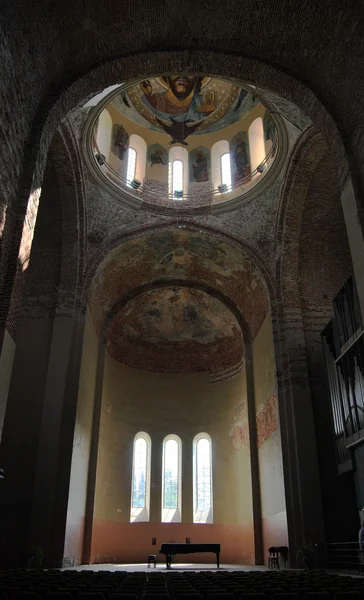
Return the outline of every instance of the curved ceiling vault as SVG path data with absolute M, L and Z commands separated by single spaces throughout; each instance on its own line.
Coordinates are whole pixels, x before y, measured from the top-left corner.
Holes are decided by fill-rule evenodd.
M 108 350 L 113 358 L 132 367 L 159 372 L 186 372 L 205 371 L 213 373 L 232 368 L 241 363 L 244 353 L 244 343 L 240 319 L 245 322 L 253 339 L 256 335 L 268 310 L 268 298 L 262 278 L 250 258 L 240 248 L 230 245 L 211 235 L 175 228 L 144 235 L 125 242 L 113 249 L 98 266 L 90 288 L 89 303 L 97 333 L 105 337 Z

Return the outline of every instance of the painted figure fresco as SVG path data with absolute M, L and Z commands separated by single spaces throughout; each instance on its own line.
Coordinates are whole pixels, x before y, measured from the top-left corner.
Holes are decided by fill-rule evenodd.
M 171 75 L 155 77 L 136 84 L 118 94 L 112 101 L 113 105 L 125 116 L 130 120 L 140 125 L 146 126 L 155 131 L 164 132 L 171 136 L 171 143 L 189 144 L 185 141 L 191 134 L 208 133 L 216 131 L 237 121 L 252 110 L 260 101 L 248 90 L 231 81 L 209 77 L 203 77 L 196 75 L 173 74 Z
M 241 447 L 249 444 L 249 429 L 247 420 L 246 420 L 240 424 L 236 425 L 233 429 L 230 434 L 233 447 L 238 451 Z
M 159 165 L 166 166 L 168 165 L 168 153 L 166 149 L 162 145 L 158 144 L 153 144 L 148 147 L 148 162 L 151 167 L 155 165 Z
M 205 182 L 209 181 L 210 177 L 210 158 L 209 151 L 207 148 L 199 147 L 192 150 L 189 157 L 190 161 L 190 180 L 193 182 Z
M 164 91 L 153 93 L 151 84 L 149 80 L 145 81 L 140 84 L 143 92 L 142 100 L 145 105 L 160 118 L 170 123 L 174 122 L 193 122 L 200 121 L 203 116 L 212 112 L 216 109 L 210 94 L 209 102 L 205 104 L 203 94 L 201 94 L 201 89 L 203 77 L 179 75 L 173 75 L 159 78 L 164 86 Z
M 234 183 L 236 183 L 244 179 L 250 175 L 251 171 L 249 151 L 248 136 L 246 132 L 239 132 L 231 139 L 230 148 L 232 172 L 232 176 Z
M 261 447 L 267 438 L 277 429 L 278 425 L 278 408 L 277 397 L 274 392 L 269 398 L 265 404 L 257 414 L 256 420 L 257 426 L 257 443 L 258 447 Z
M 129 135 L 125 129 L 121 124 L 114 124 L 112 131 L 112 151 L 120 160 L 124 160 L 125 154 L 128 148 Z

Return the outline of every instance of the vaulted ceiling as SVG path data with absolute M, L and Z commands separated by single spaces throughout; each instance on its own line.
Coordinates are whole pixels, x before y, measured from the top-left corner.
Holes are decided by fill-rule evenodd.
M 239 246 L 232 246 L 211 235 L 176 228 L 157 232 L 127 241 L 114 248 L 104 259 L 98 267 L 90 288 L 89 303 L 97 331 L 106 338 L 108 350 L 113 357 L 132 366 L 159 371 L 208 371 L 213 372 L 237 365 L 243 359 L 244 347 L 243 335 L 255 337 L 263 321 L 268 309 L 267 293 L 261 276 L 251 260 Z

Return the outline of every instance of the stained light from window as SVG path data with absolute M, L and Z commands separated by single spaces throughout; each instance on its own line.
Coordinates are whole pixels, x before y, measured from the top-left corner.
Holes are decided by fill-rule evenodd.
M 136 166 L 136 159 L 137 155 L 136 151 L 132 148 L 129 148 L 128 153 L 127 174 L 127 184 L 130 188 L 131 187 L 131 183 L 135 176 Z
M 230 157 L 230 153 L 226 152 L 228 153 L 224 153 L 221 157 L 221 182 L 227 186 L 229 191 L 231 188 L 231 174 Z
M 147 460 L 147 441 L 143 438 L 136 438 L 134 445 L 134 453 L 133 476 L 132 508 L 146 508 L 146 492 Z
M 164 446 L 164 471 L 163 475 L 164 479 L 163 494 L 163 509 L 178 509 L 178 486 L 179 464 L 179 449 L 177 441 L 173 439 L 168 439 Z

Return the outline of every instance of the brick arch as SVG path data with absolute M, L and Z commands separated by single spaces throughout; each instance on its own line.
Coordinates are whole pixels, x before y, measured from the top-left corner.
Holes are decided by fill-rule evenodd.
M 320 333 L 331 316 L 333 297 L 345 279 L 345 273 L 350 257 L 340 199 L 339 175 L 336 170 L 329 148 L 321 134 L 311 126 L 297 141 L 290 158 L 276 222 L 276 280 L 278 301 L 274 318 L 274 338 L 277 366 L 277 377 L 283 452 L 291 454 L 293 467 L 287 464 L 285 469 L 288 515 L 290 520 L 295 512 L 296 517 L 289 527 L 291 533 L 290 546 L 295 547 L 310 536 L 311 516 L 307 510 L 310 500 L 303 485 L 298 493 L 300 474 L 294 470 L 294 465 L 311 454 L 311 467 L 316 483 L 317 527 L 319 532 L 324 522 L 329 531 L 334 525 L 332 510 L 337 516 L 337 509 L 346 492 L 342 488 L 342 480 L 333 484 L 337 475 L 330 429 L 330 416 L 325 385 L 325 375 Z M 315 441 L 310 449 L 300 430 L 303 418 Z M 319 472 L 322 482 L 322 489 L 319 483 Z M 338 500 L 332 500 L 334 491 Z M 331 206 L 333 218 L 329 218 Z M 300 411 L 304 403 L 306 411 Z
M 131 228 L 121 234 L 117 230 L 109 235 L 99 249 L 97 255 L 93 256 L 85 268 L 85 274 L 83 286 L 83 304 L 86 306 L 89 287 L 98 266 L 102 261 L 110 252 L 114 248 L 125 241 L 153 233 L 156 233 L 175 228 L 193 232 L 197 232 L 214 237 L 236 248 L 242 249 L 248 258 L 255 266 L 261 278 L 266 291 L 268 301 L 272 303 L 275 298 L 275 288 L 273 279 L 262 257 L 249 245 L 241 239 L 228 233 L 224 233 L 219 229 L 199 223 L 190 218 L 180 218 L 175 218 L 169 219 L 161 224 L 139 226 L 133 229 Z
M 136 288 L 156 280 L 167 279 L 178 279 L 194 281 L 198 285 L 205 285 L 216 288 L 217 293 L 222 292 L 237 306 L 247 321 L 253 338 L 257 334 L 271 303 L 270 287 L 264 277 L 265 271 L 257 266 L 257 261 L 241 242 L 234 241 L 216 231 L 189 223 L 179 224 L 169 223 L 162 226 L 147 227 L 122 237 L 119 242 L 104 250 L 88 276 L 87 301 L 90 306 L 96 329 L 99 333 L 109 306 L 117 303 L 121 297 L 128 295 Z M 165 259 L 160 259 L 167 252 L 180 248 L 185 242 L 187 255 L 192 248 L 192 262 L 185 263 L 182 269 L 172 262 L 171 268 L 165 269 Z M 224 255 L 224 275 L 212 269 L 210 253 L 215 251 L 217 246 L 220 256 Z M 196 256 L 193 244 L 197 244 L 201 251 L 200 255 Z M 180 236 L 186 241 L 173 242 L 175 235 Z M 137 251 L 137 259 L 133 258 L 134 247 Z M 211 248 L 206 256 L 206 245 Z
M 47 176 L 46 185 L 41 193 L 39 203 L 39 217 L 43 224 L 35 225 L 35 237 L 38 253 L 31 254 L 30 263 L 33 276 L 37 274 L 36 283 L 38 291 L 28 281 L 24 282 L 24 275 L 20 271 L 17 275 L 17 286 L 26 284 L 27 300 L 21 311 L 49 314 L 53 311 L 64 316 L 74 316 L 79 312 L 84 264 L 84 239 L 85 233 L 83 175 L 78 148 L 71 129 L 64 122 L 54 135 L 47 161 L 46 170 Z M 46 291 L 49 285 L 49 274 L 43 263 L 47 256 L 47 245 L 53 238 L 60 239 L 57 261 L 59 272 L 56 289 L 45 302 Z M 12 301 L 11 313 L 16 321 L 17 304 Z M 39 294 L 44 298 L 39 306 Z M 48 220 L 48 228 L 44 224 L 44 219 Z M 42 243 L 45 250 L 39 250 Z M 53 256 L 49 259 L 51 267 Z M 31 289 L 28 291 L 28 282 Z
M 57 183 L 60 192 L 63 230 L 62 238 L 61 273 L 57 308 L 63 315 L 67 313 L 71 315 L 77 314 L 82 307 L 82 288 L 85 258 L 85 239 L 86 231 L 84 186 L 82 161 L 79 152 L 79 148 L 71 128 L 65 120 L 54 136 L 52 144 L 52 158 L 56 167 Z
M 299 248 L 301 227 L 305 203 L 312 177 L 323 156 L 329 150 L 321 134 L 311 127 L 298 139 L 292 152 L 279 204 L 276 225 L 276 253 L 277 257 L 276 272 L 276 288 L 278 296 L 283 299 L 286 306 L 299 304 L 300 300 L 297 284 L 299 273 Z

